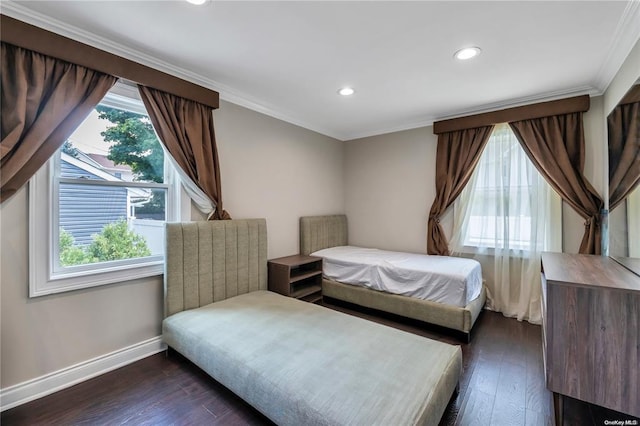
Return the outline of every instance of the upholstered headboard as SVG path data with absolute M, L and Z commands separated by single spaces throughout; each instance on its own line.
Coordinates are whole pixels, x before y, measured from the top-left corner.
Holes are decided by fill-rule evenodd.
M 347 219 L 345 215 L 329 215 L 325 216 L 308 216 L 300 218 L 300 254 L 307 255 L 318 250 L 331 247 L 347 245 L 348 237 Z
M 265 219 L 248 219 L 244 220 L 229 220 L 176 223 L 166 223 L 166 257 L 164 278 L 165 292 L 165 316 L 202 306 L 248 292 L 267 289 L 267 235 Z

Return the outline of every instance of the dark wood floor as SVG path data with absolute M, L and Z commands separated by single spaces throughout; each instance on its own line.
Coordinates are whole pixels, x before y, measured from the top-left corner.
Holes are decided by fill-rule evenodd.
M 0 418 L 1 425 L 60 425 L 83 424 L 92 425 L 119 424 L 142 425 L 186 424 L 229 425 L 269 425 L 271 422 L 177 353 L 155 355 L 57 393 L 3 412 Z M 470 344 L 462 344 L 464 367 L 459 393 L 451 400 L 440 425 L 527 425 L 538 426 L 551 425 L 553 412 L 550 392 L 545 389 L 540 344 L 540 327 L 506 318 L 500 314 L 484 311 L 475 327 Z M 626 420 L 634 418 L 566 398 L 565 403 L 565 425 L 604 425 L 606 420 Z M 325 304 L 329 307 L 379 322 L 417 334 L 455 344 L 461 344 L 458 339 L 445 335 L 442 331 L 411 321 L 375 314 L 370 311 L 356 311 L 346 306 Z

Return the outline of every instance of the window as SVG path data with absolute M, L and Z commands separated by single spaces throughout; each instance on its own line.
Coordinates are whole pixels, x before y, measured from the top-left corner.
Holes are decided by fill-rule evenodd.
M 176 194 L 180 195 L 173 170 L 154 131 L 135 87 L 119 82 L 30 182 L 30 297 L 162 274 L 164 258 L 164 222 L 178 219 Z
M 483 152 L 470 181 L 456 203 L 456 213 L 463 216 L 456 219 L 456 224 L 462 234 L 454 238 L 459 246 L 461 241 L 465 247 L 484 247 L 488 248 L 532 251 L 549 250 L 560 250 L 561 243 L 561 200 L 535 168 L 520 145 L 515 135 L 506 123 L 495 128 Z

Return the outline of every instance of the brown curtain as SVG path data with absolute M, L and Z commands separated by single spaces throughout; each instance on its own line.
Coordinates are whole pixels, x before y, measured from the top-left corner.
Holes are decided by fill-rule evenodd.
M 480 158 L 482 152 L 490 136 L 494 126 L 481 127 L 439 134 L 436 157 L 436 196 L 430 211 L 427 227 L 427 254 L 449 255 L 448 241 L 439 222 L 440 218 L 460 194 L 468 182 Z
M 5 43 L 1 43 L 1 84 L 0 177 L 0 202 L 3 202 L 20 189 L 55 152 L 100 101 L 117 80 L 115 77 L 62 61 Z
M 608 117 L 608 139 L 609 161 L 609 197 L 610 203 L 609 210 L 613 210 L 617 206 L 640 184 L 640 102 L 618 105 Z
M 210 219 L 230 219 L 230 215 L 224 210 L 222 202 L 219 163 L 216 146 L 212 108 L 194 101 L 189 100 L 158 90 L 143 86 L 138 86 L 141 96 L 153 125 L 160 139 L 176 162 L 193 181 L 215 204 L 215 212 Z
M 582 113 L 573 113 L 512 122 L 510 125 L 528 156 L 547 181 L 561 197 L 565 201 L 585 219 L 585 232 L 578 252 L 586 254 L 601 254 L 601 234 L 599 217 L 600 211 L 603 206 L 603 200 L 583 175 L 584 159 L 584 139 Z

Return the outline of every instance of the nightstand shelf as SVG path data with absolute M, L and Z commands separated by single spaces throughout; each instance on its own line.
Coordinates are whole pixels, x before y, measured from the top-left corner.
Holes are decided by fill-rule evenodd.
M 268 286 L 269 290 L 291 297 L 313 303 L 322 301 L 322 258 L 312 256 L 294 255 L 273 259 L 268 261 Z
M 290 280 L 291 283 L 306 280 L 307 278 L 314 277 L 318 275 L 318 271 L 315 270 L 311 271 L 305 271 L 299 272 L 301 271 L 292 270 Z M 319 271 L 320 273 L 321 275 L 321 271 Z

